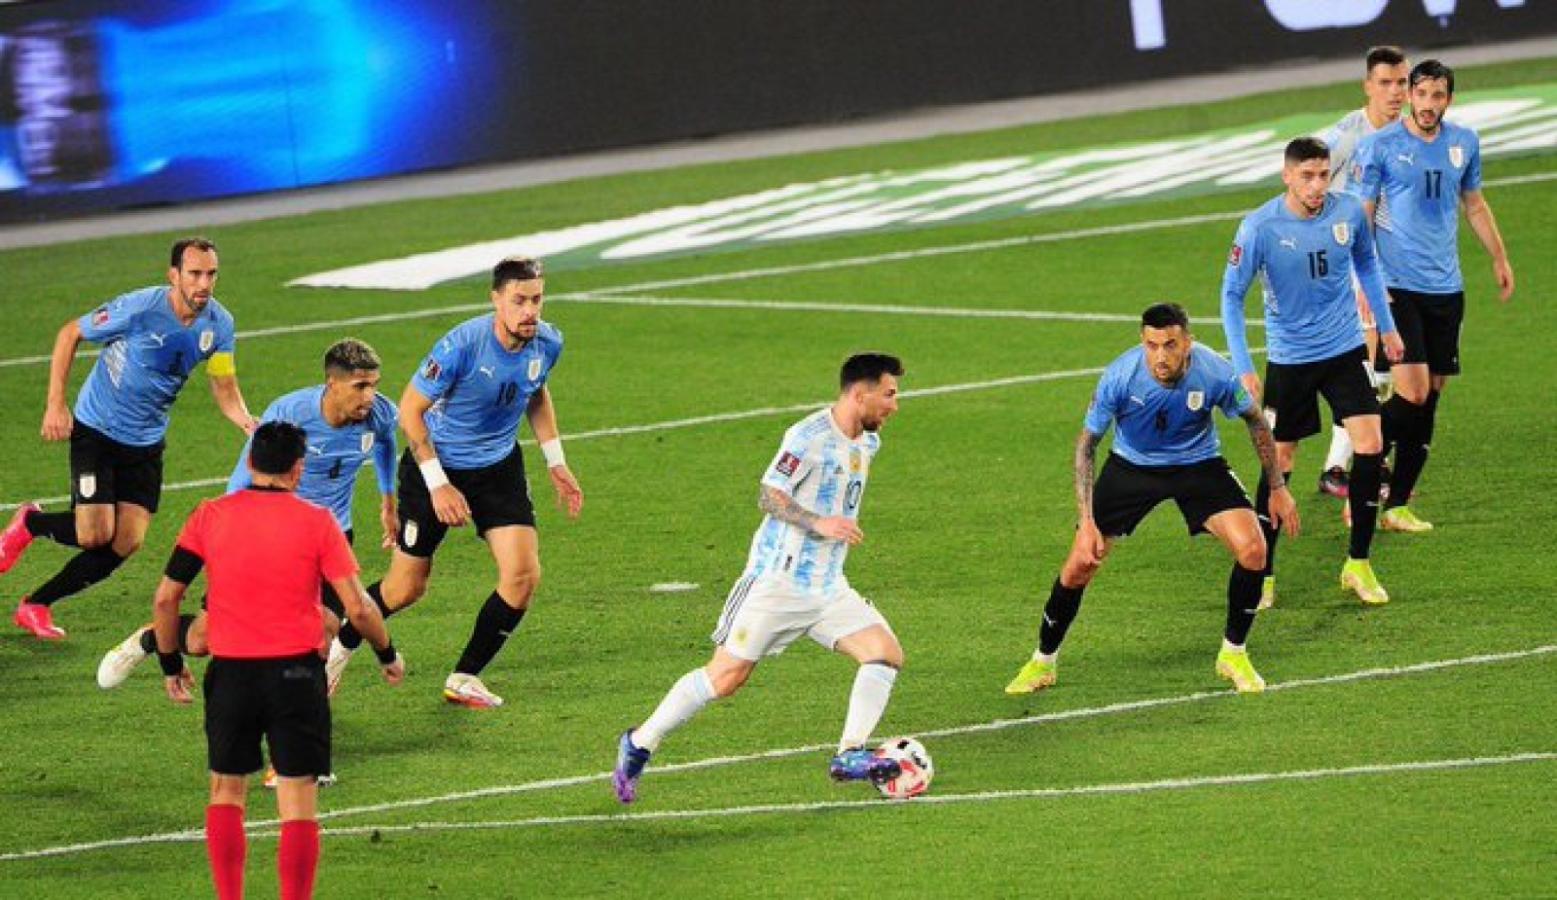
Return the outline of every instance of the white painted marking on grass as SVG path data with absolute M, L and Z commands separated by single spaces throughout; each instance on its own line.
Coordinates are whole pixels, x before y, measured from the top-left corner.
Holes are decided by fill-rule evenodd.
M 611 773 L 603 772 L 489 787 L 418 798 L 371 804 L 319 812 L 318 819 L 327 820 L 378 812 L 388 812 L 485 798 L 522 794 L 607 781 Z M 916 732 L 921 737 L 955 736 L 1057 721 L 1092 718 L 1222 698 L 1240 697 L 1229 689 L 1053 712 L 1029 717 Z M 1484 654 L 1391 667 L 1383 667 L 1269 684 L 1266 692 L 1345 683 L 1525 659 L 1557 653 L 1557 643 L 1523 650 Z M 199 829 L 117 838 L 0 854 L 0 862 L 68 855 L 92 850 L 136 845 L 198 839 Z M 832 750 L 834 744 L 816 744 L 654 766 L 653 776 L 784 758 Z M 273 828 L 280 822 L 273 819 L 248 822 L 249 829 Z M 914 803 L 929 802 L 932 798 L 920 798 Z
M 700 587 L 699 583 L 680 581 L 656 583 L 650 586 L 649 591 L 656 593 L 674 593 L 695 591 Z
M 1036 799 L 1062 799 L 1081 796 L 1133 795 L 1157 792 L 1353 777 L 1450 771 L 1551 761 L 1557 760 L 1557 752 L 1536 751 L 1489 757 L 1470 757 L 1390 763 L 1374 763 L 1343 767 L 1189 777 L 1137 782 L 1108 783 L 1060 788 L 1013 789 L 955 794 L 928 794 L 903 803 L 875 799 L 769 804 L 629 813 L 534 817 L 525 819 L 454 822 L 429 822 L 322 828 L 322 835 L 337 837 L 399 833 L 422 833 L 602 824 L 630 825 L 639 822 L 804 813 L 840 810 L 895 810 L 903 808 Z M 251 837 L 279 837 L 279 829 L 251 832 Z
M 786 266 L 779 266 L 599 288 L 589 292 L 549 295 L 551 300 L 574 299 L 602 300 L 605 296 L 627 295 L 662 289 L 702 284 L 721 283 L 813 271 L 820 271 L 949 254 L 973 252 L 1179 227 L 1236 219 L 1248 214 L 1248 209 L 1090 228 L 932 247 Z M 333 329 L 356 324 L 390 323 L 453 313 L 486 310 L 488 303 L 471 303 L 440 306 L 379 315 L 320 321 L 238 332 L 238 338 L 266 337 Z M 1557 180 L 1557 171 L 1493 179 L 1484 182 L 1485 187 L 1509 186 Z M 48 354 L 0 359 L 0 368 L 48 363 Z M 97 351 L 81 351 L 76 358 L 89 358 L 97 355 Z

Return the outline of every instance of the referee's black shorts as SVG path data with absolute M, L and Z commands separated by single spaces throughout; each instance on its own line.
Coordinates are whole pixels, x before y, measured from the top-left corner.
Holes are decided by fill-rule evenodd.
M 490 466 L 469 470 L 445 469 L 449 481 L 466 498 L 478 536 L 493 528 L 514 525 L 534 527 L 535 517 L 519 446 L 515 444 L 512 451 L 503 459 Z M 437 519 L 422 473 L 408 448 L 402 455 L 398 469 L 398 502 L 401 527 L 396 543 L 403 552 L 421 558 L 431 558 L 449 529 Z
M 1306 363 L 1285 364 L 1273 362 L 1267 363 L 1263 403 L 1277 442 L 1295 442 L 1319 432 L 1321 427 L 1318 399 L 1322 395 L 1330 407 L 1335 421 L 1342 422 L 1354 416 L 1380 414 L 1380 406 L 1375 389 L 1365 344 L 1327 359 Z
M 1191 535 L 1204 532 L 1207 519 L 1228 509 L 1253 508 L 1242 486 L 1224 458 L 1219 456 L 1197 463 L 1175 466 L 1139 466 L 1111 452 L 1093 488 L 1093 518 L 1102 534 L 1109 538 L 1127 536 L 1161 502 L 1171 499 L 1177 504 Z
M 204 676 L 205 718 L 210 772 L 244 776 L 262 768 L 261 739 L 268 744 L 270 762 L 280 776 L 296 777 L 328 775 L 331 771 L 331 722 L 323 660 L 314 651 L 293 657 L 266 659 L 212 658 Z

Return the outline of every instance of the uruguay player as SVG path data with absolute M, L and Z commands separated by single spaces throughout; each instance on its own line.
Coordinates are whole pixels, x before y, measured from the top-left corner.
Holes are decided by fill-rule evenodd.
M 709 663 L 679 678 L 645 723 L 620 735 L 613 784 L 619 801 L 633 803 L 639 778 L 662 739 L 716 699 L 733 695 L 747 680 L 763 656 L 778 654 L 802 634 L 859 662 L 837 755 L 830 762 L 830 775 L 837 780 L 886 780 L 899 775 L 897 762 L 877 757 L 863 747 L 883 714 L 903 659 L 902 647 L 879 611 L 850 586 L 842 570 L 849 548 L 865 539 L 856 522 L 871 463 L 880 446 L 879 428 L 897 410 L 901 361 L 886 354 L 860 354 L 845 360 L 840 373 L 840 394 L 833 406 L 815 412 L 788 429 L 779 450 L 761 480 L 759 508 L 766 514 L 752 541 L 745 571 L 730 592 L 713 637 L 716 647 Z
M 1127 536 L 1162 501 L 1174 499 L 1192 536 L 1202 532 L 1213 533 L 1236 559 L 1228 585 L 1224 639 L 1213 668 L 1240 692 L 1262 692 L 1265 683 L 1248 658 L 1246 644 L 1258 607 L 1267 544 L 1245 492 L 1221 452 L 1212 410 L 1244 419 L 1267 480 L 1275 486 L 1270 498 L 1271 520 L 1296 535 L 1300 524 L 1296 504 L 1277 467 L 1274 439 L 1253 397 L 1240 383 L 1231 366 L 1215 352 L 1194 342 L 1186 312 L 1178 304 L 1160 303 L 1145 309 L 1141 322 L 1141 345 L 1123 353 L 1105 369 L 1088 409 L 1076 447 L 1074 475 L 1079 520 L 1073 544 L 1045 606 L 1036 651 L 1004 690 L 1013 695 L 1033 693 L 1057 682 L 1057 654 L 1086 590 L 1118 538 Z M 1111 452 L 1094 484 L 1095 452 L 1113 422 L 1118 425 Z
M 562 352 L 562 333 L 540 318 L 544 297 L 542 264 L 533 258 L 515 257 L 502 260 L 493 269 L 490 295 L 495 312 L 467 321 L 440 338 L 402 395 L 398 414 L 409 445 L 399 464 L 398 483 L 401 524 L 388 574 L 367 590 L 387 617 L 424 596 L 433 556 L 449 528 L 472 522 L 492 553 L 498 572 L 497 586 L 479 611 L 471 638 L 443 687 L 447 701 L 475 708 L 499 707 L 504 700 L 487 689 L 479 676 L 520 623 L 539 581 L 538 545 L 533 507 L 516 438 L 522 416 L 526 417 L 543 454 L 559 500 L 575 518 L 582 508 L 583 493 L 566 463 L 547 381 Z M 348 625 L 331 645 L 327 673 L 333 689 L 362 636 Z
M 1383 524 L 1386 529 L 1419 533 L 1432 528 L 1405 505 L 1427 460 L 1439 398 L 1450 376 L 1460 373 L 1459 337 L 1464 315 L 1464 291 L 1457 244 L 1458 215 L 1462 202 L 1468 223 L 1491 258 L 1500 301 L 1508 301 L 1514 289 L 1514 275 L 1491 208 L 1482 193 L 1479 137 L 1473 130 L 1443 120 L 1454 93 L 1454 71 L 1437 60 L 1427 60 L 1414 67 L 1409 75 L 1411 115 L 1365 140 L 1359 150 L 1354 192 L 1363 198 L 1369 216 L 1377 228 L 1379 252 L 1405 348 L 1404 361 L 1393 367 L 1394 395 L 1383 407 L 1385 438 L 1395 446 L 1395 464 Z
M 1407 92 L 1408 64 L 1404 52 L 1395 46 L 1378 46 L 1370 49 L 1365 58 L 1365 78 L 1363 84 L 1366 102 L 1363 107 L 1346 115 L 1321 136 L 1330 150 L 1332 178 L 1330 190 L 1334 193 L 1346 192 L 1357 150 L 1364 138 L 1399 120 Z M 1337 420 L 1333 425 L 1331 444 L 1321 471 L 1319 490 L 1345 500 L 1348 495 L 1348 483 L 1352 452 L 1350 439 L 1343 424 Z M 1369 360 L 1376 364 L 1377 328 L 1363 292 L 1358 288 L 1356 292 L 1359 315 L 1364 328 Z M 1375 372 L 1382 389 L 1388 373 Z
M 154 286 L 124 294 L 60 328 L 52 353 L 42 435 L 46 441 L 70 441 L 72 512 L 44 513 L 35 502 L 21 505 L 0 537 L 0 574 L 11 568 L 35 536 L 82 549 L 51 579 L 22 599 L 12 621 L 41 639 L 62 639 L 66 632 L 52 622 L 51 605 L 106 578 L 141 547 L 161 496 L 164 447 L 170 408 L 195 367 L 204 361 L 216 403 L 224 416 L 247 433 L 255 427 L 239 389 L 234 362 L 235 330 L 233 316 L 212 296 L 218 273 L 217 246 L 205 238 L 185 238 L 172 244 L 167 286 Z M 105 345 L 77 396 L 73 415 L 65 401 L 72 360 L 82 339 Z
M 307 439 L 304 466 L 296 495 L 330 511 L 351 544 L 354 538 L 352 504 L 357 473 L 371 457 L 377 478 L 384 548 L 391 547 L 399 526 L 393 484 L 397 414 L 395 404 L 377 392 L 382 364 L 373 347 L 350 337 L 332 345 L 324 355 L 325 383 L 295 391 L 275 400 L 263 413 L 260 422 L 284 421 L 302 427 Z M 103 656 L 97 675 L 99 686 L 108 690 L 122 684 L 141 661 L 156 650 L 155 637 L 149 626 L 139 629 Z M 206 656 L 205 616 L 183 615 L 180 630 L 180 651 L 191 656 Z M 246 443 L 227 486 L 229 494 L 251 486 L 250 446 Z M 343 603 L 328 583 L 322 586 L 322 603 L 336 618 L 326 626 L 332 634 L 345 618 Z
M 1348 500 L 1351 515 L 1349 558 L 1342 568 L 1341 583 L 1367 604 L 1384 604 L 1389 598 L 1370 567 L 1369 554 L 1376 525 L 1382 451 L 1378 400 L 1371 379 L 1353 287 L 1353 272 L 1372 309 L 1387 358 L 1399 361 L 1402 348 L 1377 265 L 1372 236 L 1360 202 L 1351 196 L 1328 194 L 1330 178 L 1329 150 L 1321 140 L 1299 137 L 1285 147 L 1283 175 L 1287 190 L 1246 217 L 1238 228 L 1222 284 L 1222 319 L 1234 365 L 1252 396 L 1261 397 L 1260 383 L 1247 345 L 1244 298 L 1256 275 L 1263 284 L 1268 357 L 1264 404 L 1277 444 L 1281 484 L 1291 477 L 1298 441 L 1321 430 L 1317 399 L 1322 393 L 1336 419 L 1345 424 L 1356 450 Z M 1274 602 L 1274 561 L 1278 528 L 1267 518 L 1271 478 L 1263 476 L 1255 500 L 1267 543 L 1263 607 Z

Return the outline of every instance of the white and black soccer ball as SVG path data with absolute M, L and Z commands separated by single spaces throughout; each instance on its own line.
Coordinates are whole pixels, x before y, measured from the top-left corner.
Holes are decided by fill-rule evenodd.
M 922 743 L 910 736 L 890 740 L 882 744 L 876 752 L 877 756 L 892 759 L 898 763 L 901 772 L 894 778 L 876 784 L 878 790 L 888 799 L 905 800 L 922 795 L 929 787 L 934 774 L 933 761 Z

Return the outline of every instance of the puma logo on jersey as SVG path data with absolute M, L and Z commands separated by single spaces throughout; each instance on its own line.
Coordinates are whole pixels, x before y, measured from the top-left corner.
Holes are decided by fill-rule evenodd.
M 478 368 L 478 371 L 495 380 L 495 366 L 483 366 Z
M 1405 163 L 1408 165 L 1414 165 L 1414 154 L 1397 154 L 1397 160 Z
M 148 336 L 159 348 L 165 345 L 167 335 L 153 332 L 147 332 Z
M 1279 245 L 1283 247 L 1288 248 L 1295 251 L 1298 250 L 1298 245 L 1296 240 L 1292 238 L 1281 238 L 1279 241 Z
M 1129 396 L 1129 400 L 1134 403 L 1145 406 L 1145 404 L 1143 399 L 1133 395 Z
M 325 455 L 325 449 L 321 446 L 309 444 L 307 446 L 308 452 L 321 456 Z

